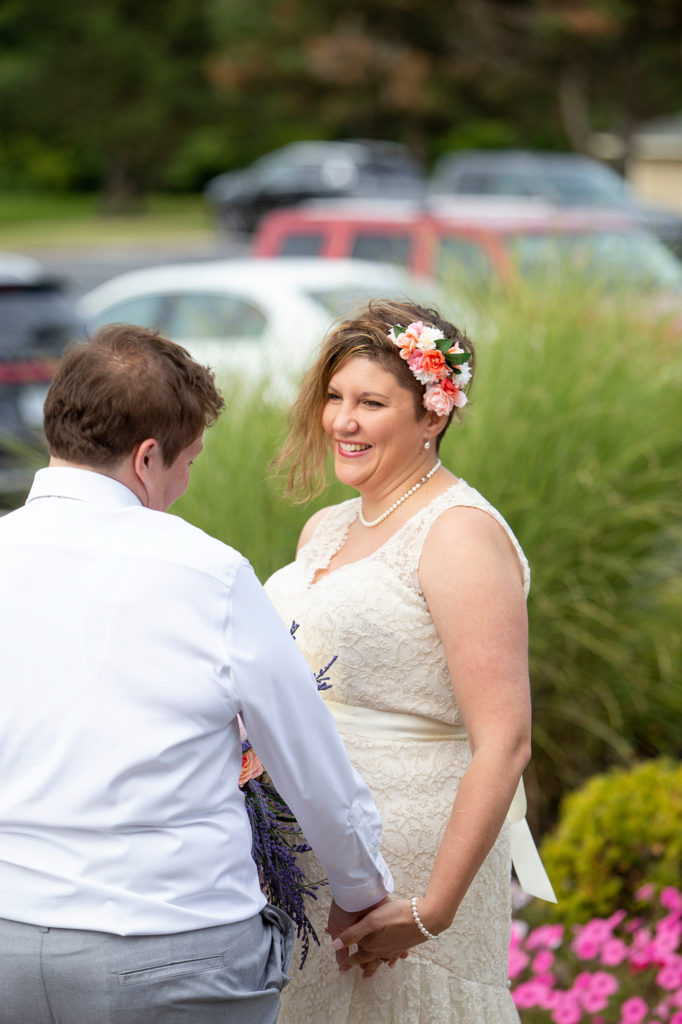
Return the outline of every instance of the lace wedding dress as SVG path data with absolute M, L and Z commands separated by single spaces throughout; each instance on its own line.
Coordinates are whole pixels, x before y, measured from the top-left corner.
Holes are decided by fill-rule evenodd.
M 299 623 L 296 640 L 314 672 L 338 655 L 330 673 L 331 689 L 323 693 L 335 715 L 350 758 L 371 789 L 384 823 L 382 850 L 395 879 L 396 895 L 407 897 L 425 892 L 435 854 L 471 751 L 466 739 L 452 738 L 463 731 L 445 656 L 421 590 L 417 572 L 424 539 L 437 517 L 450 507 L 465 505 L 483 509 L 505 527 L 519 555 L 527 593 L 529 570 L 519 545 L 500 514 L 462 479 L 417 513 L 374 554 L 313 580 L 342 546 L 359 507 L 359 497 L 330 508 L 294 562 L 273 574 L 265 588 L 286 624 Z M 510 925 L 510 856 L 507 824 L 464 898 L 451 928 L 437 939 L 415 947 L 392 969 L 383 967 L 368 981 L 356 970 L 340 976 L 334 962 L 330 939 L 324 933 L 330 897 L 325 887 L 309 911 L 322 945 L 313 944 L 302 971 L 295 956 L 291 970 L 292 980 L 283 993 L 279 1024 L 518 1024 L 519 1019 L 508 989 L 507 966 Z M 303 858 L 308 878 L 320 878 L 324 874 L 311 853 Z M 364 722 L 358 730 L 352 720 L 359 708 Z

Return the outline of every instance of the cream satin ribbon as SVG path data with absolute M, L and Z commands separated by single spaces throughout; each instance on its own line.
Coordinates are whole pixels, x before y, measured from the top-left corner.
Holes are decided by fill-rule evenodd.
M 453 725 L 417 715 L 380 711 L 346 704 L 325 698 L 325 703 L 333 715 L 340 730 L 361 737 L 399 741 L 468 741 L 467 731 L 463 725 Z M 527 894 L 552 902 L 558 902 L 541 860 L 526 819 L 527 803 L 523 779 L 520 780 L 507 815 L 509 826 L 512 863 L 521 887 Z

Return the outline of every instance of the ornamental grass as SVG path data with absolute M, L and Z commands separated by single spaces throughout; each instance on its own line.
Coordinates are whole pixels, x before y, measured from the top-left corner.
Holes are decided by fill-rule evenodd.
M 471 297 L 468 328 L 477 346 L 477 376 L 462 424 L 454 424 L 442 446 L 443 463 L 482 492 L 507 518 L 531 561 L 530 658 L 534 711 L 534 757 L 526 773 L 531 824 L 539 834 L 554 820 L 559 799 L 597 771 L 661 753 L 680 756 L 682 608 L 682 504 L 680 454 L 682 433 L 681 342 L 668 323 L 626 295 L 609 295 L 563 279 L 560 288 L 547 282 Z M 282 484 L 269 476 L 267 466 L 286 433 L 285 412 L 262 402 L 258 395 L 243 391 L 228 395 L 228 412 L 209 434 L 187 495 L 174 507 L 177 512 L 246 553 L 261 579 L 293 558 L 299 530 L 314 509 L 351 495 L 336 483 L 312 506 L 292 506 L 282 496 Z

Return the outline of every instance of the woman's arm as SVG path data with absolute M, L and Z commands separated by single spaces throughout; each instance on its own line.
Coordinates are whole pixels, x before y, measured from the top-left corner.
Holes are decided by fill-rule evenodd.
M 423 592 L 446 654 L 456 700 L 468 732 L 472 758 L 463 777 L 436 856 L 425 895 L 415 892 L 420 919 L 428 931 L 437 934 L 450 926 L 467 889 L 498 836 L 530 752 L 530 701 L 527 658 L 527 618 L 520 561 L 503 528 L 487 512 L 460 506 L 441 515 L 427 536 L 419 571 Z M 389 957 L 425 939 L 414 923 L 409 900 L 391 900 L 339 936 L 361 944 L 361 951 L 344 961 L 344 968 L 362 962 L 367 955 Z

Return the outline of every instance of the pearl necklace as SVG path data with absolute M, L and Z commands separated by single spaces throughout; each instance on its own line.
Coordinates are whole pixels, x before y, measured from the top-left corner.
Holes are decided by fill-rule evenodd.
M 383 514 L 373 521 L 368 521 L 364 518 L 361 507 L 358 512 L 358 516 L 362 524 L 366 527 L 374 527 L 378 525 L 388 517 L 393 512 L 410 496 L 422 486 L 427 480 L 431 478 L 442 465 L 441 461 L 439 458 L 436 463 L 429 472 L 386 510 Z

